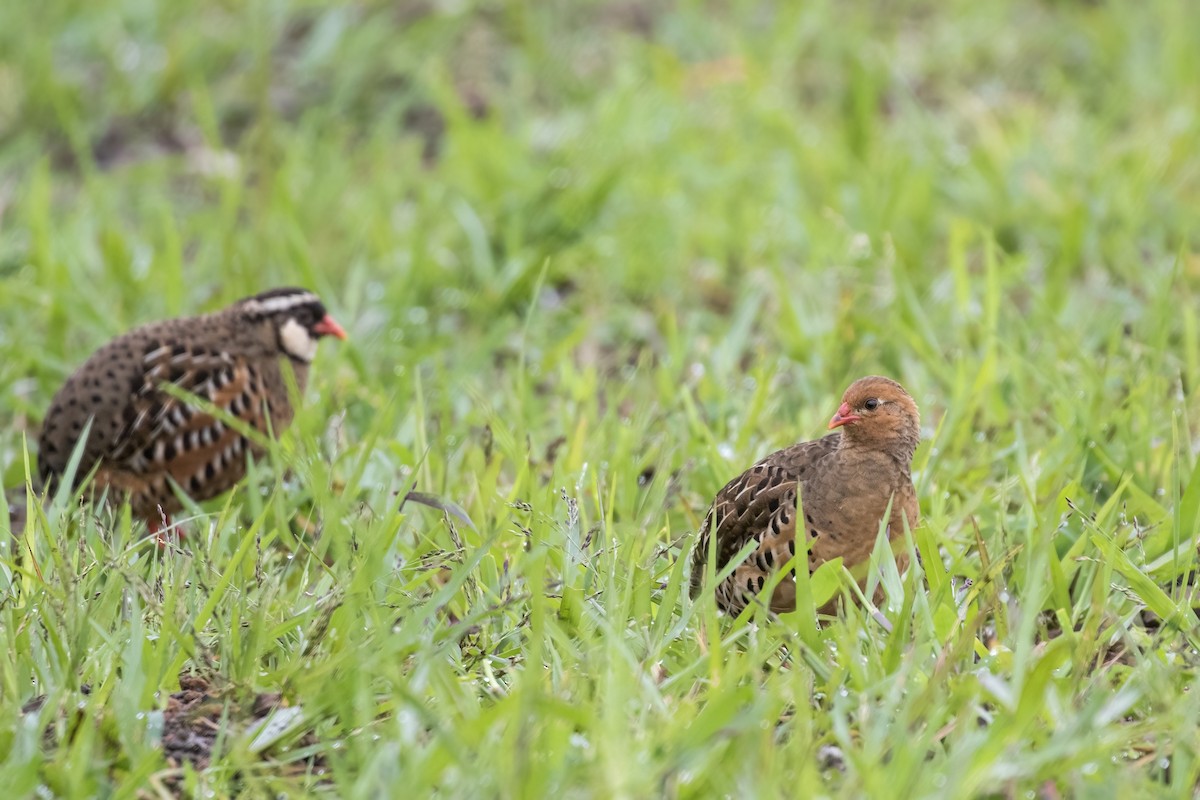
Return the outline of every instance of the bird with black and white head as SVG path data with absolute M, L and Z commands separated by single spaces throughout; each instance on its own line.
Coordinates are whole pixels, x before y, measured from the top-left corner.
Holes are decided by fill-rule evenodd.
M 108 342 L 89 357 L 54 395 L 39 435 L 39 473 L 45 485 L 53 486 L 65 473 L 72 453 L 87 432 L 75 478 L 76 485 L 94 471 L 93 487 L 116 501 L 128 500 L 135 515 L 145 520 L 154 534 L 171 524 L 170 515 L 183 507 L 177 491 L 198 502 L 218 496 L 245 476 L 247 459 L 262 456 L 261 445 L 204 407 L 164 388 L 169 385 L 208 403 L 262 434 L 280 434 L 294 418 L 285 372 L 289 369 L 302 391 L 320 339 L 330 336 L 345 340 L 346 332 L 329 314 L 317 294 L 301 288 L 279 288 L 237 301 L 223 310 L 200 316 L 166 320 L 139 327 Z

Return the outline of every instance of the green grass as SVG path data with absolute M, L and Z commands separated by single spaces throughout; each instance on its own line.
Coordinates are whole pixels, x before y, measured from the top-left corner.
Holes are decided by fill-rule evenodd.
M 1200 782 L 1200 628 L 1194 610 L 1200 499 L 1196 422 L 1200 407 L 1200 59 L 1192 10 L 1177 2 L 591 2 L 79 2 L 0 3 L 0 466 L 6 488 L 22 484 L 41 415 L 58 383 L 102 341 L 140 322 L 213 308 L 276 284 L 305 284 L 321 293 L 352 339 L 323 346 L 302 411 L 267 466 L 237 491 L 196 511 L 182 548 L 159 552 L 126 516 L 81 511 L 62 497 L 0 561 L 0 784 L 13 796 L 155 796 L 168 776 L 153 724 L 183 672 L 210 675 L 238 693 L 281 692 L 303 724 L 262 753 L 232 721 L 209 770 L 187 773 L 181 790 L 199 795 L 572 797 L 969 796 L 1192 796 Z M 923 566 L 886 580 L 891 633 L 859 609 L 817 629 L 803 619 L 720 619 L 710 597 L 688 602 L 681 554 L 715 490 L 766 451 L 820 434 L 848 381 L 874 371 L 899 378 L 922 406 L 925 435 L 914 466 L 925 524 L 911 538 Z M 397 499 L 413 483 L 466 509 L 477 531 Z

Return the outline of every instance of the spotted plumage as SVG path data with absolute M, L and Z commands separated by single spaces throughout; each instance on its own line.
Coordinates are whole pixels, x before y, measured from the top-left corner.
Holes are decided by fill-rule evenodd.
M 169 515 L 183 507 L 175 491 L 181 491 L 199 502 L 228 490 L 244 476 L 248 457 L 261 456 L 263 447 L 247 432 L 279 433 L 289 425 L 293 416 L 284 364 L 288 364 L 299 388 L 304 389 L 318 339 L 327 335 L 346 337 L 315 294 L 302 289 L 285 288 L 265 292 L 208 315 L 152 323 L 118 337 L 96 351 L 55 393 L 39 436 L 39 473 L 48 486 L 60 479 L 85 428 L 88 432 L 76 478 L 76 485 L 94 471 L 94 488 L 114 499 L 128 499 L 134 514 L 148 521 L 153 530 L 169 523 Z M 241 430 L 214 411 L 187 398 L 192 394 L 246 426 Z
M 919 413 L 913 400 L 897 382 L 873 375 L 851 384 L 829 426 L 842 431 L 772 453 L 726 485 L 717 495 L 700 530 L 692 558 L 692 593 L 695 597 L 702 588 L 711 549 L 718 572 L 751 541 L 757 544 L 746 559 L 714 589 L 719 608 L 736 615 L 760 593 L 772 576 L 795 555 L 797 527 L 807 539 L 809 573 L 837 556 L 849 567 L 867 560 L 873 550 L 879 526 L 891 504 L 887 535 L 892 538 L 903 535 L 904 526 L 915 527 L 920 515 L 911 476 L 911 461 L 919 439 Z M 766 601 L 774 612 L 795 610 L 795 581 L 786 575 Z M 805 520 L 797 520 L 797 490 Z M 831 601 L 820 611 L 830 613 L 837 601 Z

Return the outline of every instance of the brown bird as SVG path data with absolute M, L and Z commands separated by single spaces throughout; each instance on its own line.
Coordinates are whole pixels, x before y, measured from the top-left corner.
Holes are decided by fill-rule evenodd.
M 39 474 L 47 488 L 60 480 L 85 429 L 88 433 L 75 479 L 76 487 L 95 469 L 93 486 L 97 493 L 107 490 L 111 500 L 129 499 L 133 515 L 145 519 L 152 534 L 171 524 L 169 515 L 182 509 L 176 490 L 199 502 L 217 496 L 235 485 L 246 473 L 247 458 L 262 456 L 262 446 L 200 407 L 165 391 L 166 383 L 211 403 L 260 433 L 281 433 L 294 417 L 282 363 L 287 360 L 299 388 L 303 391 L 319 338 L 329 335 L 345 340 L 346 334 L 314 293 L 298 288 L 279 288 L 241 300 L 220 311 L 206 315 L 151 323 L 120 336 L 97 350 L 54 395 L 39 437 Z
M 759 545 L 716 589 L 717 606 L 731 615 L 739 613 L 763 588 L 767 580 L 794 555 L 798 520 L 796 493 L 800 488 L 804 518 L 801 529 L 808 540 L 810 574 L 827 561 L 841 556 L 847 568 L 869 559 L 889 503 L 888 535 L 891 540 L 916 527 L 920 513 L 911 477 L 911 463 L 919 438 L 919 413 L 915 403 L 901 385 L 885 377 L 867 376 L 851 384 L 827 427 L 841 430 L 815 441 L 799 443 L 767 456 L 720 490 L 708 512 L 692 555 L 692 597 L 702 589 L 710 547 L 710 530 L 713 537 L 717 572 L 751 540 Z M 768 604 L 773 612 L 788 612 L 796 609 L 794 576 L 785 577 L 776 587 Z M 820 609 L 821 613 L 834 613 L 836 598 Z

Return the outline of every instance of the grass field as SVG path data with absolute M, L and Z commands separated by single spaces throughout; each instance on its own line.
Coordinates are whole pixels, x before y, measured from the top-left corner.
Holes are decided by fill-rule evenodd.
M 234 493 L 194 511 L 180 547 L 160 552 L 126 515 L 87 511 L 60 497 L 0 558 L 0 783 L 11 797 L 301 796 L 378 797 L 1194 797 L 1200 782 L 1200 591 L 1193 580 L 1200 523 L 1200 51 L 1188 3 L 1051 1 L 707 2 L 433 0 L 386 2 L 45 1 L 0 3 L 0 462 L 5 487 L 23 483 L 43 410 L 62 379 L 105 339 L 144 321 L 211 309 L 277 284 L 318 290 L 351 337 L 322 347 L 302 412 L 265 467 Z M 908 542 L 922 562 L 899 578 L 883 558 L 890 631 L 859 608 L 819 627 L 803 615 L 718 617 L 711 596 L 688 601 L 683 553 L 715 490 L 767 451 L 821 434 L 846 383 L 869 372 L 897 377 L 921 404 L 925 436 L 913 466 L 925 523 Z M 413 484 L 463 507 L 476 528 L 398 499 Z M 275 699 L 285 704 L 265 731 L 252 726 Z

